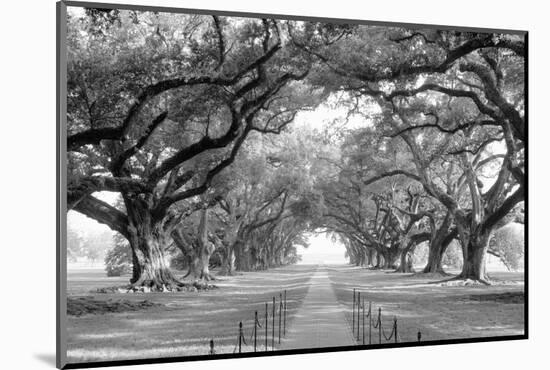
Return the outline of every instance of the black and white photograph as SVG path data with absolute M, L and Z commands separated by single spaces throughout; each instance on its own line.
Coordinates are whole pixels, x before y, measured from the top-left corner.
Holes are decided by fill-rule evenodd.
M 527 158 L 527 31 L 414 24 L 219 11 L 58 2 L 58 189 L 58 367 L 135 364 L 148 361 L 208 359 L 361 350 L 367 354 L 382 347 L 389 357 L 398 347 L 527 339 Z

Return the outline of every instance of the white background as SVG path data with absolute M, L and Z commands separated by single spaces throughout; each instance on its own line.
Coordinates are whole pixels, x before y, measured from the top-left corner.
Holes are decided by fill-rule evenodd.
M 1 22 L 0 91 L 1 96 L 0 125 L 1 174 L 0 215 L 2 219 L 0 239 L 0 333 L 2 337 L 0 367 L 7 369 L 34 369 L 53 368 L 55 353 L 55 35 L 55 0 L 11 0 L 3 3 Z M 530 200 L 530 291 L 529 298 L 530 340 L 520 341 L 308 355 L 138 366 L 131 369 L 213 369 L 221 367 L 227 370 L 238 369 L 325 368 L 329 369 L 360 368 L 452 369 L 477 368 L 548 368 L 549 326 L 548 263 L 550 248 L 546 240 L 548 195 L 547 190 L 548 121 L 549 53 L 548 12 L 543 2 L 513 1 L 355 1 L 342 0 L 322 2 L 316 1 L 278 0 L 274 1 L 212 0 L 193 1 L 127 0 L 139 4 L 346 18 L 530 30 L 530 121 Z

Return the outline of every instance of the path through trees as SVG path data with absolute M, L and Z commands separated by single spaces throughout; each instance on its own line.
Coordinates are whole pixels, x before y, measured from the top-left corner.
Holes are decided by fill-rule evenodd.
M 485 267 L 487 252 L 501 257 L 504 251 L 492 240 L 496 231 L 511 222 L 523 223 L 526 141 L 524 84 L 525 50 L 523 35 L 340 24 L 182 14 L 87 9 L 84 14 L 68 13 L 68 209 L 79 212 L 111 228 L 126 240 L 131 253 L 132 286 L 146 286 L 158 291 L 170 291 L 183 283 L 170 267 L 170 257 L 179 256 L 192 279 L 211 280 L 210 267 L 220 267 L 220 275 L 231 275 L 238 271 L 262 270 L 297 262 L 296 245 L 306 245 L 309 233 L 328 232 L 345 245 L 352 264 L 412 273 L 412 255 L 421 242 L 430 245 L 426 273 L 443 273 L 442 258 L 453 239 L 460 242 L 464 264 L 458 278 L 490 284 Z M 331 110 L 344 112 L 332 122 L 324 122 L 320 112 Z M 100 199 L 104 191 L 119 194 L 114 204 Z M 305 122 L 307 116 L 320 122 Z

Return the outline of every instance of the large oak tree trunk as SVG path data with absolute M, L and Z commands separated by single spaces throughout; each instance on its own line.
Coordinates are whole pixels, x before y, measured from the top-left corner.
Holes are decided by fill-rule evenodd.
M 226 247 L 225 252 L 223 255 L 222 264 L 219 274 L 220 275 L 226 276 L 233 275 L 233 274 L 235 270 L 235 256 L 233 247 L 232 245 Z
M 209 267 L 210 258 L 215 250 L 215 246 L 208 240 L 208 209 L 204 208 L 202 211 L 198 231 L 196 237 L 189 237 L 184 230 L 179 230 L 175 229 L 172 233 L 173 240 L 181 251 L 188 259 L 188 272 L 183 278 L 190 276 L 195 279 L 205 280 L 207 281 L 214 280 L 214 277 L 210 274 Z
M 410 273 L 415 272 L 413 266 L 413 259 L 412 257 L 414 252 L 414 248 L 417 245 L 411 241 L 409 241 L 406 247 L 402 251 L 400 255 L 400 263 L 398 267 L 394 272 L 405 273 Z
M 249 253 L 247 253 L 247 246 L 243 242 L 239 241 L 235 244 L 234 248 L 235 260 L 234 265 L 236 271 L 250 271 L 250 266 Z M 272 264 L 275 264 L 276 258 L 276 252 L 272 257 Z
M 188 274 L 185 276 L 189 275 L 195 279 L 205 280 L 207 281 L 216 279 L 211 275 L 209 269 L 209 265 L 210 257 L 214 251 L 214 247 L 209 243 L 206 248 L 199 248 L 201 249 L 199 253 L 194 253 L 190 261 Z
M 140 227 L 140 230 L 134 231 L 130 231 L 130 245 L 132 249 L 134 263 L 132 280 L 130 281 L 133 286 L 145 286 L 149 287 L 153 290 L 163 290 L 182 285 L 180 281 L 175 277 L 169 268 L 165 257 L 164 248 L 164 236 L 152 232 L 149 227 Z
M 140 275 L 139 261 L 138 260 L 137 255 L 135 252 L 135 248 L 131 247 L 132 263 L 132 277 L 130 281 L 131 283 L 136 281 L 139 279 Z
M 428 260 L 426 265 L 423 270 L 423 273 L 444 273 L 442 265 L 442 260 L 446 249 L 452 240 L 449 234 L 449 230 L 452 220 L 451 213 L 448 211 L 442 223 L 433 235 L 430 241 L 428 253 Z M 432 228 L 436 227 L 434 221 Z
M 375 262 L 375 252 L 374 248 L 368 248 L 368 253 L 367 251 L 368 259 L 368 266 L 373 267 Z
M 382 268 L 382 265 L 384 261 L 384 259 L 380 251 L 376 251 L 376 264 L 374 266 L 375 269 L 379 269 Z
M 414 252 L 417 246 L 422 243 L 427 241 L 431 238 L 429 233 L 419 233 L 408 236 L 403 242 L 407 243 L 405 247 L 402 250 L 400 257 L 400 265 L 395 272 L 410 273 L 415 272 L 413 266 L 413 258 Z
M 454 237 L 449 235 L 449 236 L 442 240 L 438 239 L 434 240 L 430 243 L 429 249 L 428 260 L 426 265 L 423 270 L 423 273 L 444 273 L 444 270 L 442 266 L 442 260 L 444 255 L 447 248 L 454 238 Z
M 491 232 L 475 232 L 469 236 L 467 243 L 463 247 L 463 266 L 462 271 L 458 277 L 461 279 L 469 279 L 486 283 L 489 281 L 486 271 L 485 260 Z
M 130 282 L 135 287 L 142 286 L 146 286 L 159 291 L 183 285 L 173 274 L 170 269 L 166 260 L 165 251 L 167 236 L 163 226 L 162 222 L 154 218 L 147 206 L 147 202 L 142 199 L 130 199 L 125 197 L 125 202 L 129 220 L 128 233 L 128 239 L 132 252 L 132 257 L 134 264 L 132 278 Z
M 195 278 L 203 279 L 208 281 L 214 279 L 211 275 L 209 270 L 209 266 L 210 258 L 214 251 L 215 247 L 208 239 L 208 208 L 203 208 L 201 215 L 201 220 L 199 225 L 198 236 L 198 241 L 197 245 L 198 249 L 197 253 L 195 254 L 195 258 L 196 262 L 194 264 L 196 267 L 194 273 Z
M 233 275 L 235 271 L 236 265 L 236 254 L 235 250 L 238 246 L 236 245 L 241 241 L 239 240 L 242 235 L 242 229 L 241 227 L 244 221 L 244 217 L 237 217 L 235 212 L 231 212 L 230 216 L 232 220 L 224 238 L 224 243 L 226 246 L 223 256 L 222 265 L 220 270 L 219 275 Z
M 398 248 L 393 247 L 391 248 L 387 248 L 384 253 L 384 263 L 383 268 L 386 269 L 395 269 L 397 268 L 400 255 Z
M 428 260 L 426 265 L 423 270 L 424 273 L 443 273 L 444 271 L 442 265 L 442 259 L 444 254 L 443 251 L 443 245 L 442 241 L 437 241 L 439 242 L 434 242 L 430 243 L 429 249 Z
M 359 266 L 363 267 L 364 265 L 365 267 L 365 260 L 366 256 L 365 255 L 365 251 L 363 250 L 362 249 L 360 253 Z

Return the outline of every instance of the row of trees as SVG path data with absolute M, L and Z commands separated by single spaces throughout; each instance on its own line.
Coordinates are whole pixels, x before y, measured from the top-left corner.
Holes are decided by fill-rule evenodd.
M 260 136 L 279 134 L 291 122 L 298 111 L 312 108 L 320 101 L 323 90 L 313 88 L 302 82 L 311 69 L 311 57 L 287 41 L 279 22 L 271 19 L 237 19 L 217 17 L 87 9 L 84 16 L 68 16 L 68 207 L 106 225 L 126 239 L 131 249 L 133 270 L 131 283 L 161 289 L 182 283 L 173 274 L 167 263 L 166 251 L 175 246 L 187 257 L 193 276 L 209 279 L 208 261 L 215 251 L 222 257 L 224 271 L 230 275 L 235 268 L 264 268 L 296 260 L 295 243 L 304 243 L 302 232 L 308 225 L 301 199 L 307 193 L 298 168 L 291 163 L 272 162 L 262 146 L 270 144 Z M 116 206 L 100 200 L 95 194 L 104 191 L 120 193 L 120 201 Z
M 525 58 L 524 42 L 521 36 L 426 30 L 406 30 L 371 27 L 346 26 L 330 30 L 339 36 L 325 36 L 321 31 L 311 40 L 297 39 L 294 44 L 321 60 L 323 71 L 314 82 L 322 86 L 331 86 L 348 108 L 350 116 L 358 115 L 366 118 L 370 125 L 352 130 L 344 136 L 339 154 L 327 160 L 333 168 L 333 177 L 323 185 L 327 209 L 324 227 L 344 237 L 350 255 L 355 262 L 387 267 L 398 267 L 398 271 L 411 271 L 411 253 L 419 243 L 429 242 L 429 257 L 424 272 L 442 272 L 442 256 L 452 240 L 459 239 L 463 254 L 463 268 L 459 277 L 486 282 L 485 257 L 488 252 L 498 255 L 497 246 L 491 248 L 490 241 L 495 231 L 510 221 L 523 222 L 523 202 L 525 195 L 525 145 L 524 80 Z M 336 37 L 337 42 L 326 42 L 331 37 Z
M 126 240 L 132 253 L 132 285 L 147 285 L 157 289 L 182 283 L 172 274 L 165 257 L 171 247 L 181 251 L 193 276 L 210 280 L 209 263 L 215 255 L 222 265 L 222 273 L 230 274 L 236 269 L 263 269 L 297 260 L 295 245 L 306 244 L 305 232 L 322 229 L 333 232 L 343 239 L 353 260 L 369 264 L 377 255 L 375 265 L 410 270 L 410 255 L 419 242 L 430 242 L 428 271 L 440 271 L 443 252 L 452 239 L 460 240 L 465 258 L 461 277 L 486 280 L 483 262 L 493 231 L 505 222 L 524 198 L 525 131 L 523 105 L 523 40 L 513 36 L 393 28 L 209 16 L 87 9 L 85 16 L 68 16 L 68 207 L 110 227 Z M 315 108 L 328 99 L 366 122 L 361 128 L 321 132 L 306 129 L 293 130 L 289 127 L 299 112 Z M 121 202 L 113 206 L 94 195 L 104 191 L 119 193 Z

